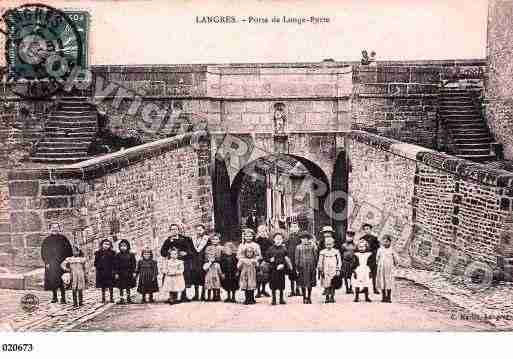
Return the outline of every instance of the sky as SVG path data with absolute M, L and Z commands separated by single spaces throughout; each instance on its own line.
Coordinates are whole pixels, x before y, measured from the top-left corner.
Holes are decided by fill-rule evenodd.
M 37 1 L 60 8 L 83 9 L 91 12 L 91 23 L 89 57 L 90 64 L 161 64 L 194 63 L 273 62 L 316 62 L 329 58 L 339 61 L 358 61 L 362 49 L 375 50 L 378 60 L 412 60 L 484 58 L 486 53 L 487 0 L 314 0 L 310 1 L 298 0 L 243 0 L 239 1 L 227 0 L 206 1 L 200 0 L 147 1 L 143 0 L 53 1 Z M 329 18 L 329 23 L 270 23 L 272 16 L 280 17 L 320 17 Z M 197 23 L 196 16 L 231 16 L 237 18 L 238 23 Z M 269 23 L 252 23 L 241 21 L 250 17 L 267 17 Z M 25 2 L 6 0 L 0 0 L 0 7 L 8 7 Z M 0 46 L 4 46 L 1 37 Z

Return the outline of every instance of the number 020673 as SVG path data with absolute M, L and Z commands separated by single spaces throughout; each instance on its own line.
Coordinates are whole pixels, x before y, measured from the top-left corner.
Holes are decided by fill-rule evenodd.
M 1 351 L 4 352 L 30 352 L 34 349 L 32 344 L 2 344 L 1 347 Z

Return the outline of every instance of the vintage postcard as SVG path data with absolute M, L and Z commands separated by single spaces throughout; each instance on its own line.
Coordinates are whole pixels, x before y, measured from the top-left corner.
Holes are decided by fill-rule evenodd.
M 448 1 L 365 0 L 264 1 L 41 1 L 37 3 L 10 0 L 0 2 L 0 332 L 248 332 L 293 331 L 510 332 L 513 327 L 513 2 L 496 0 Z M 31 351 L 31 344 L 2 343 L 1 352 Z

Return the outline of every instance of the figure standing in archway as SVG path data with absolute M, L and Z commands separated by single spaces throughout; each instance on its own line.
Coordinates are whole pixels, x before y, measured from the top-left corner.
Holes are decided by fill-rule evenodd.
M 67 258 L 73 256 L 71 244 L 65 236 L 61 234 L 61 226 L 57 223 L 51 223 L 49 226 L 50 235 L 44 239 L 41 248 L 41 256 L 45 265 L 44 288 L 45 290 L 52 291 L 52 303 L 56 303 L 58 301 L 57 292 L 59 289 L 61 298 L 60 301 L 61 304 L 66 304 L 65 290 L 62 278 L 64 271 L 61 266 L 61 263 Z

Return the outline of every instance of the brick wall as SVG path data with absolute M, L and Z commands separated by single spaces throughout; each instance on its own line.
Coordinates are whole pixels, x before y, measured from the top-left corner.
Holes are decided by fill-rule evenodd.
M 347 147 L 350 160 L 351 172 L 349 178 L 349 187 L 353 202 L 349 226 L 358 231 L 362 223 L 369 222 L 375 225 L 376 234 L 391 233 L 404 253 L 419 267 L 441 270 L 450 269 L 461 273 L 471 261 L 476 261 L 487 264 L 493 269 L 499 267 L 503 257 L 512 256 L 513 244 L 510 240 L 512 233 L 508 225 L 513 217 L 512 205 L 513 197 L 513 173 L 494 169 L 433 151 L 414 145 L 403 143 L 361 131 L 354 131 L 348 135 Z M 407 241 L 433 248 L 434 261 L 427 265 L 417 257 L 411 255 L 412 246 L 404 246 Z M 403 235 L 412 233 L 411 238 Z
M 169 223 L 183 222 L 185 232 L 190 235 L 194 224 L 201 223 L 213 229 L 210 170 L 210 143 L 208 139 L 198 137 L 195 133 L 168 139 L 164 139 L 76 164 L 49 170 L 14 170 L 9 173 L 11 243 L 19 252 L 15 262 L 20 265 L 40 265 L 40 243 L 47 234 L 48 223 L 57 222 L 63 225 L 64 233 L 69 239 L 81 244 L 88 257 L 92 256 L 100 241 L 114 231 L 119 237 L 128 239 L 137 252 L 146 246 L 156 249 L 167 236 Z
M 490 0 L 489 3 L 487 35 L 487 56 L 489 64 L 489 77 L 487 82 L 486 91 L 485 108 L 487 121 L 492 132 L 498 142 L 504 144 L 504 154 L 506 159 L 513 160 L 513 69 L 511 65 L 511 54 L 513 50 L 513 34 L 511 30 L 513 27 L 513 3 L 509 1 L 504 1 Z

